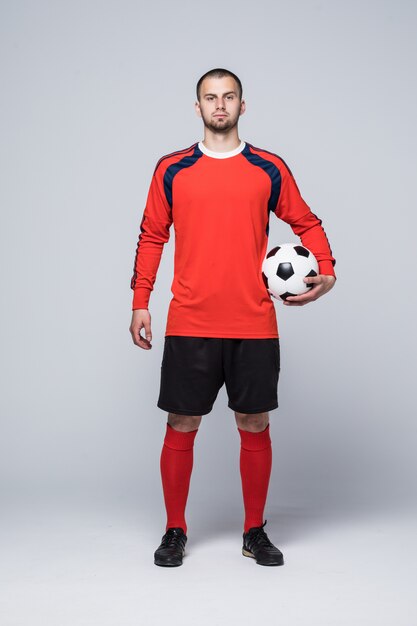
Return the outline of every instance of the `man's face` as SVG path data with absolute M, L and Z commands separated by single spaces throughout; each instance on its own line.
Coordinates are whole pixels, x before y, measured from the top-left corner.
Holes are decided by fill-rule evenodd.
M 232 128 L 237 125 L 239 117 L 245 110 L 245 102 L 239 100 L 237 84 L 232 77 L 214 78 L 205 78 L 201 85 L 200 92 L 200 101 L 195 103 L 197 114 L 202 117 L 205 127 L 216 133 L 223 133 L 228 131 Z

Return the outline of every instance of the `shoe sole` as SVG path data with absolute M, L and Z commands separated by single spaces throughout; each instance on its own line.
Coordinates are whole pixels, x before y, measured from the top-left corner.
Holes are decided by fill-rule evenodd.
M 258 561 L 256 561 L 257 564 L 271 566 L 276 566 L 283 565 L 284 561 L 283 557 L 282 557 L 279 562 L 273 563 L 261 563 Z M 256 560 L 256 558 L 254 554 L 244 548 L 242 548 L 242 553 L 244 556 L 252 558 Z

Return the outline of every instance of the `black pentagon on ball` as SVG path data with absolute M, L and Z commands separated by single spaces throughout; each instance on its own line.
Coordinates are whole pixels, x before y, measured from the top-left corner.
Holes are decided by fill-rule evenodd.
M 280 248 L 280 246 L 276 246 L 276 247 L 270 250 L 266 257 L 267 258 L 269 258 L 277 253 Z
M 306 278 L 309 277 L 313 276 L 317 276 L 317 272 L 316 271 L 312 269 L 306 276 Z M 306 287 L 310 288 L 314 286 L 314 283 L 306 283 Z
M 280 297 L 281 299 L 286 300 L 288 296 L 292 296 L 296 295 L 290 292 L 286 292 L 280 295 Z
M 294 249 L 298 255 L 305 257 L 309 257 L 310 253 L 308 249 L 301 245 L 297 245 L 293 247 L 295 248 Z
M 262 277 L 264 284 L 267 289 L 269 289 L 268 280 L 268 279 L 264 272 L 262 270 Z
M 285 262 L 279 264 L 276 272 L 277 276 L 281 278 L 283 281 L 287 280 L 292 276 L 294 275 L 294 270 L 291 263 L 289 262 Z

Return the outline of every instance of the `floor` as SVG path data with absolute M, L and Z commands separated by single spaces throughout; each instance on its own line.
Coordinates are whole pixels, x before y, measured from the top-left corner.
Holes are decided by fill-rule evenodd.
M 0 619 L 2 626 L 149 626 L 164 624 L 187 626 L 260 624 L 275 621 L 286 626 L 337 626 L 417 626 L 416 514 L 402 510 L 389 514 L 375 511 L 364 515 L 286 507 L 269 508 L 265 529 L 271 539 L 284 552 L 285 564 L 279 567 L 263 567 L 241 554 L 241 531 L 237 512 L 222 510 L 209 518 L 196 508 L 188 517 L 188 539 L 183 566 L 175 568 L 164 568 L 153 565 L 153 552 L 159 543 L 164 529 L 160 525 L 156 528 L 150 511 L 130 509 L 121 505 L 81 503 L 70 505 L 34 500 L 31 504 L 8 506 L 1 520 Z

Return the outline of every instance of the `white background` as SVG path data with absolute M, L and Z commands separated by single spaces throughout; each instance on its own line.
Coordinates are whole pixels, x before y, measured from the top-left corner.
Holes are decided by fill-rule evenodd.
M 315 1 L 275 2 L 122 2 L 2 2 L 0 23 L 1 75 L 0 109 L 1 149 L 1 408 L 0 467 L 4 550 L 0 606 L 5 625 L 122 624 L 200 623 L 224 624 L 228 610 L 240 625 L 282 616 L 284 624 L 415 624 L 417 615 L 411 591 L 416 581 L 414 518 L 416 508 L 415 333 L 416 11 L 415 3 Z M 153 348 L 148 352 L 133 345 L 129 332 L 132 294 L 130 284 L 139 226 L 153 169 L 159 157 L 203 139 L 202 123 L 193 110 L 198 77 L 214 67 L 227 67 L 241 78 L 247 110 L 239 122 L 239 138 L 281 155 L 291 168 L 305 201 L 322 220 L 336 260 L 337 283 L 329 294 L 305 307 L 285 307 L 275 301 L 281 344 L 280 407 L 270 414 L 274 459 L 266 512 L 270 537 L 284 550 L 284 568 L 262 568 L 239 554 L 243 509 L 238 465 L 239 439 L 223 386 L 212 412 L 204 417 L 195 444 L 194 467 L 187 509 L 190 554 L 187 565 L 170 571 L 153 566 L 153 555 L 166 525 L 158 464 L 167 414 L 156 407 L 164 335 L 173 271 L 174 233 L 166 244 L 151 300 Z M 271 217 L 268 249 L 284 241 L 296 240 L 289 226 Z

